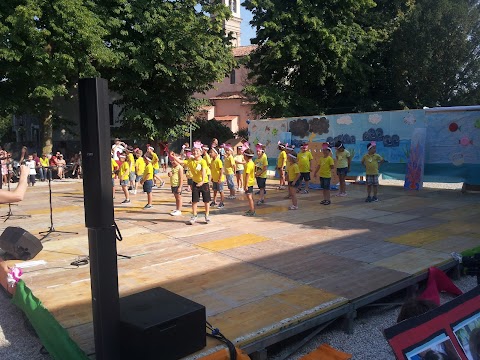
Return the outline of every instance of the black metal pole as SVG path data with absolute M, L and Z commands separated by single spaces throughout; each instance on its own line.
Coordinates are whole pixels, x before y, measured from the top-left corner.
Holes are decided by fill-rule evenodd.
M 117 259 L 111 179 L 109 111 L 108 89 L 107 80 L 95 78 L 93 79 L 80 79 L 79 85 L 80 121 L 83 164 L 83 182 L 85 213 L 85 222 L 88 229 L 93 318 L 96 359 L 103 360 L 119 359 L 119 316 L 120 311 L 119 301 Z

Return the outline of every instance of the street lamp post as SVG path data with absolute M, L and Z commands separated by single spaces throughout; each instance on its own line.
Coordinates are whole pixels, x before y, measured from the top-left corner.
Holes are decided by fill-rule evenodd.
M 195 117 L 192 115 L 191 115 L 187 117 L 187 122 L 189 123 L 189 127 L 190 143 L 190 150 L 192 147 L 192 124 L 195 120 Z

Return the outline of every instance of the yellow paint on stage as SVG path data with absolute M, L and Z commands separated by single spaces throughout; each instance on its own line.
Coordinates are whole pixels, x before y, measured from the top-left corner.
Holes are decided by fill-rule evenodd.
M 412 274 L 416 274 L 435 264 L 439 265 L 452 259 L 450 253 L 442 253 L 425 249 L 417 248 L 412 248 L 412 249 L 396 255 L 381 260 L 373 263 L 373 265 Z
M 219 251 L 236 248 L 261 242 L 269 240 L 269 238 L 252 234 L 245 234 L 243 235 L 230 237 L 228 238 L 202 243 L 197 246 L 204 248 L 214 251 Z
M 54 207 L 53 210 L 54 213 L 57 214 L 70 211 L 79 211 L 79 210 L 83 211 L 83 202 L 82 205 L 76 206 L 74 206 Z M 47 203 L 47 206 L 43 208 L 39 209 L 30 209 L 25 213 L 32 215 L 36 215 L 49 214 L 50 210 Z
M 386 241 L 397 243 L 410 246 L 421 247 L 426 244 L 431 243 L 443 239 L 449 235 L 447 234 L 436 231 L 428 230 L 418 230 L 403 235 L 389 238 L 386 239 Z
M 273 334 L 278 332 L 286 327 L 296 324 L 335 308 L 346 303 L 347 299 L 331 293 L 305 285 L 301 285 L 292 289 L 267 297 L 249 303 L 232 309 L 217 315 L 209 317 L 209 321 L 217 327 L 229 338 L 238 340 L 239 345 L 252 342 L 269 334 Z M 319 304 L 323 304 L 323 307 L 316 308 Z
M 259 207 L 257 206 L 255 210 L 256 214 L 261 215 L 265 215 L 275 213 L 284 212 L 288 211 L 288 206 L 281 207 L 279 206 L 263 207 Z

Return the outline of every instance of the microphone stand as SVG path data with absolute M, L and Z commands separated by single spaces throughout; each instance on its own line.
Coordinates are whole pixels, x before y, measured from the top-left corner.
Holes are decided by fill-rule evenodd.
M 4 215 L 0 216 L 0 219 L 4 219 L 4 222 L 12 218 L 23 219 L 31 217 L 32 216 L 27 214 L 21 215 L 14 215 L 12 211 L 12 204 L 10 203 L 8 203 L 8 211 L 6 215 Z M 10 191 L 10 175 L 8 172 L 7 178 L 8 182 L 7 183 L 7 190 Z
M 47 170 L 48 181 L 49 191 L 49 195 L 50 217 L 50 228 L 46 231 L 39 232 L 40 235 L 43 235 L 40 241 L 43 242 L 49 235 L 53 233 L 74 234 L 78 234 L 78 232 L 60 231 L 59 231 L 54 228 L 53 222 L 53 218 L 52 197 L 51 183 L 52 179 L 52 172 L 51 167 L 48 167 Z

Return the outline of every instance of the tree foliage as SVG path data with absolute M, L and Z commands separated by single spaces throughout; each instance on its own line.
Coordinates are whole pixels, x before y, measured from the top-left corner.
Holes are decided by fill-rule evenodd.
M 277 0 L 245 0 L 244 5 L 254 13 L 252 23 L 257 29 L 257 37 L 252 41 L 260 46 L 252 55 L 248 64 L 252 71 L 251 76 L 254 82 L 246 90 L 259 100 L 255 110 L 263 116 L 277 117 L 281 116 L 387 110 L 428 106 L 470 105 L 479 102 L 478 88 L 480 72 L 479 59 L 480 40 L 479 35 L 480 20 L 478 2 L 473 0 L 393 0 L 320 2 L 311 0 L 288 2 Z
M 118 17 L 122 20 L 112 25 L 111 45 L 120 56 L 119 64 L 107 72 L 111 82 L 111 88 L 121 95 L 119 103 L 123 108 L 122 117 L 129 128 L 135 127 L 152 137 L 163 137 L 167 130 L 198 109 L 198 102 L 192 97 L 194 93 L 209 90 L 214 82 L 222 79 L 235 66 L 229 43 L 229 38 L 225 36 L 222 23 L 230 14 L 228 8 L 219 1 L 202 1 L 199 8 L 196 0 L 170 1 L 144 0 L 125 1 L 119 9 Z
M 234 135 L 230 128 L 226 126 L 220 122 L 215 120 L 197 120 L 196 123 L 198 127 L 193 133 L 193 140 L 200 140 L 204 144 L 210 145 L 213 138 L 217 138 L 220 144 L 234 137 Z
M 324 111 L 329 98 L 336 96 L 343 86 L 342 75 L 358 46 L 372 36 L 369 29 L 362 28 L 356 19 L 376 4 L 371 0 L 343 0 L 332 2 L 321 2 L 314 0 L 294 1 L 272 0 L 245 0 L 244 6 L 253 12 L 252 24 L 257 28 L 256 38 L 251 41 L 260 47 L 252 54 L 248 65 L 255 80 L 254 85 L 247 88 L 248 92 L 257 98 L 258 102 L 255 110 L 261 114 L 274 117 L 301 114 L 307 115 L 320 113 Z
M 3 0 L 0 5 L 0 107 L 3 111 L 18 114 L 38 115 L 44 121 L 44 140 L 51 143 L 52 127 L 52 114 L 55 110 L 54 99 L 63 96 L 68 97 L 69 91 L 77 82 L 79 77 L 87 77 L 98 76 L 97 65 L 102 64 L 112 64 L 115 59 L 113 52 L 105 45 L 104 38 L 107 33 L 100 18 L 95 12 L 95 2 L 80 0 Z

